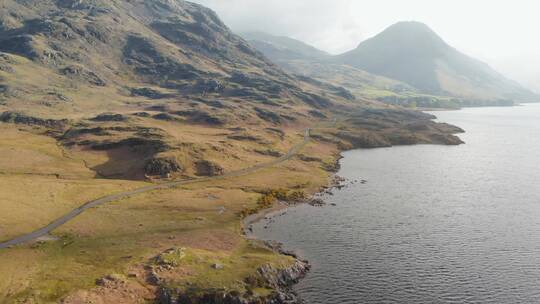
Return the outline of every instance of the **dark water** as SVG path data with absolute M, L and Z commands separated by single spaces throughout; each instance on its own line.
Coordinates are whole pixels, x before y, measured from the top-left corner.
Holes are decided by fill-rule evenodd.
M 452 112 L 435 113 L 441 121 L 457 124 L 468 132 L 462 137 L 468 144 L 456 147 L 428 145 L 345 152 L 339 175 L 351 179 L 367 179 L 366 185 L 358 183 L 325 197 L 326 201 L 338 205 L 319 208 L 302 206 L 289 210 L 286 215 L 275 218 L 266 230 L 262 228 L 266 223 L 256 225 L 255 230 L 257 237 L 282 241 L 288 249 L 296 249 L 313 263 L 313 271 L 297 287 L 297 291 L 309 303 L 540 303 L 540 104 L 511 108 L 478 108 Z

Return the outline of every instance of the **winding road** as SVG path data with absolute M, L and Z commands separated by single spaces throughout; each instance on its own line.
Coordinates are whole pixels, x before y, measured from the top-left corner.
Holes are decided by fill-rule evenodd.
M 41 228 L 27 234 L 0 243 L 0 249 L 4 249 L 13 246 L 22 244 L 36 239 L 45 236 L 55 229 L 61 226 L 89 209 L 111 202 L 116 201 L 134 195 L 161 189 L 171 188 L 176 186 L 192 184 L 241 176 L 253 173 L 262 169 L 271 167 L 286 161 L 290 159 L 297 154 L 299 150 L 305 146 L 310 140 L 311 127 L 304 130 L 304 140 L 296 144 L 284 155 L 272 161 L 255 165 L 254 166 L 230 172 L 220 176 L 206 177 L 175 181 L 143 187 L 136 189 L 106 196 L 87 202 L 79 207 Z

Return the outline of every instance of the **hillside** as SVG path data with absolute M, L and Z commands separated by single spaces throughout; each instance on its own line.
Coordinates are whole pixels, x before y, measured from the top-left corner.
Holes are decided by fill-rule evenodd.
M 241 33 L 241 36 L 272 61 L 279 64 L 291 60 L 307 60 L 320 61 L 330 59 L 331 55 L 301 41 L 289 37 L 272 35 L 262 32 L 250 32 L 246 33 Z
M 401 22 L 390 27 L 379 35 L 360 44 L 358 48 L 342 55 L 332 56 L 327 54 L 323 56 L 312 54 L 324 54 L 324 52 L 295 39 L 283 37 L 278 37 L 263 33 L 245 35 L 248 42 L 270 59 L 291 73 L 310 77 L 345 88 L 358 97 L 411 107 L 430 107 L 457 108 L 462 106 L 511 105 L 515 103 L 539 100 L 538 96 L 493 70 L 486 64 L 465 55 L 450 46 L 427 26 L 417 22 Z
M 242 221 L 248 216 L 285 203 L 308 202 L 310 195 L 324 189 L 336 168 L 340 151 L 353 148 L 369 148 L 419 144 L 461 144 L 459 128 L 434 122 L 434 116 L 369 100 L 357 100 L 344 88 L 284 71 L 234 33 L 208 8 L 181 0 L 5 0 L 0 2 L 0 198 L 0 303 L 224 303 L 276 303 L 297 301 L 289 286 L 306 272 L 306 263 L 260 242 L 245 238 Z
M 335 60 L 367 71 L 379 75 L 405 82 L 428 94 L 447 95 L 461 98 L 487 100 L 507 99 L 519 101 L 531 101 L 535 99 L 535 95 L 517 84 L 505 78 L 484 63 L 463 54 L 449 45 L 426 25 L 418 22 L 401 22 L 391 26 L 376 36 L 363 42 L 355 49 L 339 56 Z
M 359 98 L 374 99 L 386 96 L 395 96 L 404 92 L 415 92 L 416 89 L 405 83 L 382 76 L 376 75 L 352 66 L 340 63 L 336 63 L 333 56 L 301 41 L 287 37 L 282 37 L 260 32 L 241 34 L 251 45 L 271 60 L 290 73 L 303 77 L 307 77 L 328 84 L 341 87 L 351 92 Z
M 184 148 L 184 152 L 169 153 L 184 140 L 192 140 L 165 132 L 157 124 L 191 123 L 202 126 L 220 127 L 261 123 L 280 124 L 294 123 L 332 104 L 330 99 L 319 94 L 321 90 L 304 83 L 285 73 L 225 26 L 212 11 L 192 3 L 181 1 L 10 1 L 2 1 L 0 41 L 2 72 L 0 98 L 0 109 L 14 112 L 3 119 L 13 120 L 16 115 L 62 120 L 67 118 L 75 123 L 71 126 L 66 120 L 63 125 L 71 130 L 60 138 L 64 144 L 74 148 L 112 153 L 130 146 L 145 146 L 132 157 L 140 160 L 130 165 L 119 159 L 110 160 L 105 164 L 95 163 L 91 167 L 101 175 L 140 179 L 145 174 L 155 174 L 152 169 L 145 170 L 153 161 L 159 164 L 165 157 L 184 158 L 183 172 L 196 172 L 196 160 L 204 156 Z M 117 167 L 131 166 L 120 173 Z
M 233 98 L 280 99 L 286 96 L 293 101 L 312 103 L 318 102 L 305 95 L 294 80 L 249 46 L 244 40 L 230 32 L 212 11 L 188 2 L 178 1 L 77 1 L 65 0 L 32 2 L 3 1 L 1 13 L 0 50 L 32 61 L 31 63 L 21 60 L 21 64 L 39 63 L 56 78 L 61 81 L 104 88 L 99 91 L 111 91 L 110 88 L 123 88 L 126 95 L 144 95 L 172 97 L 217 94 Z M 37 89 L 33 91 L 19 89 L 16 83 L 6 83 L 4 90 L 4 103 L 11 106 L 10 95 L 31 94 L 34 98 L 48 96 L 52 106 L 77 111 L 78 104 L 67 104 L 60 98 L 56 98 Z M 164 94 L 150 94 L 151 90 L 136 87 L 143 84 L 159 90 Z M 10 58 L 4 58 L 3 64 L 8 72 Z M 37 104 L 45 110 L 52 108 Z M 5 79 L 9 82 L 9 72 Z

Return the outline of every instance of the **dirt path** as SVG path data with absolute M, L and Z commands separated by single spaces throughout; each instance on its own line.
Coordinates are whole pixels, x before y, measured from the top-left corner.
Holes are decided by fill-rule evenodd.
M 41 228 L 30 233 L 0 243 L 0 249 L 8 248 L 12 246 L 22 244 L 36 239 L 45 236 L 50 232 L 76 217 L 88 209 L 125 198 L 134 195 L 160 189 L 164 189 L 182 185 L 192 184 L 241 176 L 253 173 L 259 170 L 277 165 L 290 159 L 296 155 L 300 149 L 304 147 L 310 140 L 310 134 L 311 128 L 304 129 L 304 136 L 303 140 L 295 145 L 284 155 L 272 161 L 256 165 L 251 167 L 230 172 L 220 176 L 198 178 L 178 181 L 173 181 L 156 185 L 152 185 L 103 197 L 88 202 Z

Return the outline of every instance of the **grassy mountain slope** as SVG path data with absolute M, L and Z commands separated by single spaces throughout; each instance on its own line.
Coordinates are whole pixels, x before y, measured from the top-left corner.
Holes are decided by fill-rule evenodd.
M 241 221 L 246 215 L 273 206 L 277 200 L 301 201 L 327 184 L 341 150 L 424 143 L 461 144 L 455 135 L 461 129 L 433 122 L 433 116 L 372 101 L 354 100 L 340 87 L 287 73 L 228 29 L 210 9 L 180 0 L 5 0 L 0 2 L 0 185 L 0 243 L 42 227 L 88 201 L 173 180 L 198 180 L 194 183 L 131 195 L 88 210 L 37 241 L 0 250 L 0 303 L 163 303 L 181 297 L 192 303 L 209 303 L 208 299 L 231 299 L 235 303 L 264 303 L 282 295 L 273 277 L 297 264 L 295 258 L 276 254 L 271 248 L 243 237 Z M 312 127 L 310 141 L 284 162 L 278 162 L 288 151 L 304 141 L 307 127 Z M 275 164 L 248 175 L 222 175 L 265 163 Z M 199 180 L 214 175 L 223 179 Z
M 314 102 L 306 97 L 295 81 L 253 49 L 243 40 L 230 32 L 212 11 L 188 2 L 176 1 L 56 1 L 23 2 L 9 0 L 2 2 L 0 36 L 0 51 L 23 57 L 43 66 L 59 80 L 98 87 L 102 91 L 115 89 L 116 93 L 130 95 L 137 85 L 151 85 L 159 88 L 174 96 L 185 96 L 218 93 L 225 96 L 241 98 L 252 97 L 262 100 L 263 95 L 278 99 L 286 97 L 293 101 Z M 3 89 L 13 95 L 26 93 L 14 84 Z M 40 92 L 37 88 L 31 94 L 44 96 L 47 92 Z M 79 105 L 75 103 L 71 106 L 75 112 Z M 61 98 L 52 106 L 62 102 Z M 121 88 L 128 92 L 118 92 Z
M 211 10 L 192 3 L 181 1 L 69 1 L 20 1 L 8 0 L 1 3 L 0 58 L 0 110 L 14 112 L 4 116 L 3 120 L 15 120 L 33 116 L 59 120 L 58 127 L 70 130 L 61 136 L 62 143 L 87 154 L 89 166 L 101 176 L 141 179 L 144 174 L 155 175 L 173 159 L 185 164 L 172 164 L 174 170 L 190 175 L 197 174 L 197 161 L 205 157 L 202 151 L 204 145 L 195 141 L 196 137 L 174 132 L 174 126 L 189 124 L 213 128 L 234 127 L 240 123 L 244 126 L 264 124 L 273 125 L 298 124 L 332 104 L 331 95 L 323 97 L 321 89 L 300 81 L 284 72 L 228 29 Z M 134 147 L 145 147 L 132 152 L 132 162 L 121 159 L 122 151 Z M 217 155 L 208 155 L 213 161 L 229 163 Z

